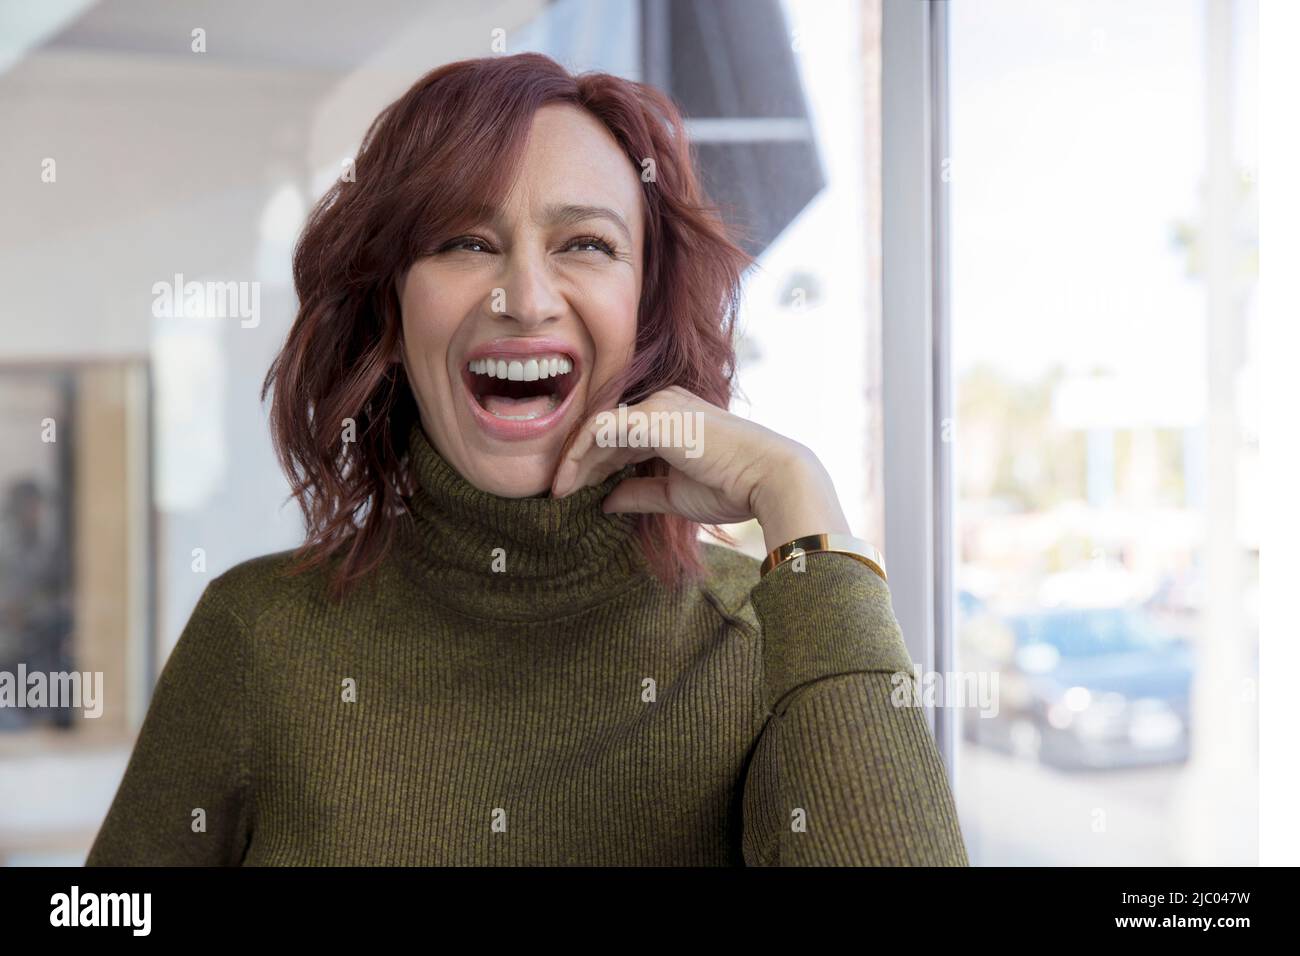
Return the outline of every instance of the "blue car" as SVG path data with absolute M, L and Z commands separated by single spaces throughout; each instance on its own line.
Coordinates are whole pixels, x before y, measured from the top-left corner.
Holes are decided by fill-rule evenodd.
M 999 704 L 996 716 L 988 717 L 968 708 L 964 713 L 964 735 L 969 740 L 1068 769 L 1098 769 L 1181 762 L 1187 760 L 1190 737 L 1190 694 L 1194 668 L 1193 653 L 1187 641 L 1156 626 L 1135 607 L 1050 608 L 1007 616 L 1001 622 L 1008 640 L 989 643 L 963 654 L 963 670 L 995 670 L 999 676 Z

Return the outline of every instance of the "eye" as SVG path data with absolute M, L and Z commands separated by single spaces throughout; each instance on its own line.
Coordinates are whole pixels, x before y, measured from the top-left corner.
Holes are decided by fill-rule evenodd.
M 465 251 L 486 253 L 492 251 L 491 245 L 479 237 L 471 236 L 462 236 L 451 240 L 440 247 L 438 252 L 459 251 Z
M 574 250 L 584 252 L 599 252 L 611 257 L 616 255 L 613 245 L 608 241 L 596 236 L 585 236 L 571 240 L 565 247 L 566 250 Z

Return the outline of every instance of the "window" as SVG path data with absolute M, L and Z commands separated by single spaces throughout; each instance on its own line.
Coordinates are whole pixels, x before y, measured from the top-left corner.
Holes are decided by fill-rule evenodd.
M 956 658 L 959 669 L 998 673 L 1001 693 L 996 715 L 962 709 L 956 790 L 974 863 L 993 865 L 1251 865 L 1257 861 L 1257 644 L 1258 524 L 1251 508 L 1256 483 L 1254 293 L 1257 258 L 1253 73 L 1256 3 L 1001 1 L 948 5 L 950 149 L 942 187 L 948 191 L 954 427 Z

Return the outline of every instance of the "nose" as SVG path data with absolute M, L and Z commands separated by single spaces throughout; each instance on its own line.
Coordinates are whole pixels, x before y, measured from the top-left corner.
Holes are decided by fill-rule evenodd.
M 516 248 L 506 259 L 502 285 L 493 290 L 490 308 L 495 315 L 511 320 L 524 329 L 532 329 L 559 318 L 564 314 L 566 306 L 546 258 L 545 252 Z

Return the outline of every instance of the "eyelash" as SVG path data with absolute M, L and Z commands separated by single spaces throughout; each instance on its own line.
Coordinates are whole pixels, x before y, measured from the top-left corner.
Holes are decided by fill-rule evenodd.
M 570 241 L 565 248 L 568 248 L 575 245 L 592 245 L 598 247 L 598 251 L 602 252 L 612 258 L 617 256 L 617 250 L 612 243 L 597 236 L 583 236 Z
M 443 252 L 455 251 L 459 250 L 461 246 L 475 244 L 490 248 L 490 244 L 483 240 L 476 237 L 468 236 L 463 236 L 451 240 L 441 246 L 438 251 Z
M 616 258 L 618 254 L 614 244 L 598 236 L 589 235 L 572 239 L 562 248 L 567 249 L 576 245 L 589 245 L 597 247 L 596 251 L 603 253 L 611 258 Z M 491 244 L 481 238 L 470 236 L 463 236 L 452 240 L 442 246 L 440 252 L 456 251 L 467 245 L 474 245 L 483 246 L 487 252 L 491 250 Z

